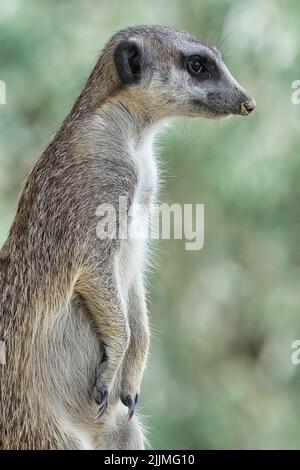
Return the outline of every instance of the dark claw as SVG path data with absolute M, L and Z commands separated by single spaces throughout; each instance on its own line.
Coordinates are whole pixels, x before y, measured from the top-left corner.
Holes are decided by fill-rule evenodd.
M 108 399 L 106 399 L 102 404 L 99 409 L 97 416 L 98 419 L 102 417 L 102 416 L 106 411 L 108 407 Z
M 100 407 L 97 416 L 97 418 L 99 418 L 104 414 L 108 407 L 108 393 L 107 389 L 97 389 L 97 393 L 96 400 L 97 403 Z
M 108 393 L 107 389 L 105 388 L 106 389 L 97 388 L 97 384 L 96 387 L 96 397 L 95 399 L 98 405 L 100 405 L 106 401 L 107 401 Z
M 130 421 L 134 414 L 138 399 L 138 394 L 136 394 L 134 401 L 131 395 L 126 395 L 125 397 L 121 397 L 121 400 L 124 405 L 128 408 L 128 418 Z

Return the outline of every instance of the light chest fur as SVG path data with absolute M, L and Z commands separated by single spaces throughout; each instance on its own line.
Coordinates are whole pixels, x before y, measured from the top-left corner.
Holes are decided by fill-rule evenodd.
M 131 207 L 130 207 L 128 223 L 128 239 L 122 240 L 120 250 L 117 259 L 117 268 L 125 303 L 131 286 L 136 279 L 142 279 L 148 260 L 147 253 L 147 249 L 150 225 L 151 206 L 155 201 L 158 185 L 158 169 L 156 160 L 153 149 L 153 144 L 155 135 L 158 130 L 157 127 L 151 129 L 144 133 L 138 141 L 129 143 L 130 154 L 136 168 L 137 176 L 137 183 Z

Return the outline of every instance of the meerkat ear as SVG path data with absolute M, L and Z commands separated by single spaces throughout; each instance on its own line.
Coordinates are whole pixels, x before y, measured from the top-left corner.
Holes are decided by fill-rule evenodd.
M 116 67 L 119 77 L 123 84 L 128 85 L 136 83 L 140 80 L 141 74 L 141 52 L 140 45 L 134 40 L 125 40 L 117 46 L 114 55 L 115 63 Z

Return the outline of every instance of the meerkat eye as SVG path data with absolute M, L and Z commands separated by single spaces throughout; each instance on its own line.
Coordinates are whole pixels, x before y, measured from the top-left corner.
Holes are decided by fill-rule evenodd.
M 204 64 L 202 59 L 198 56 L 192 56 L 187 59 L 186 64 L 186 68 L 189 74 L 193 76 L 204 78 L 208 78 L 210 76 L 210 72 Z

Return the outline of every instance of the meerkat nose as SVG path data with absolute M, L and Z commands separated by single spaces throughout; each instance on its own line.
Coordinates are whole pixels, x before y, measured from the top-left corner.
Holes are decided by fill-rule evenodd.
M 241 114 L 244 115 L 248 115 L 255 109 L 256 105 L 256 103 L 254 99 L 253 99 L 245 101 L 241 105 Z

